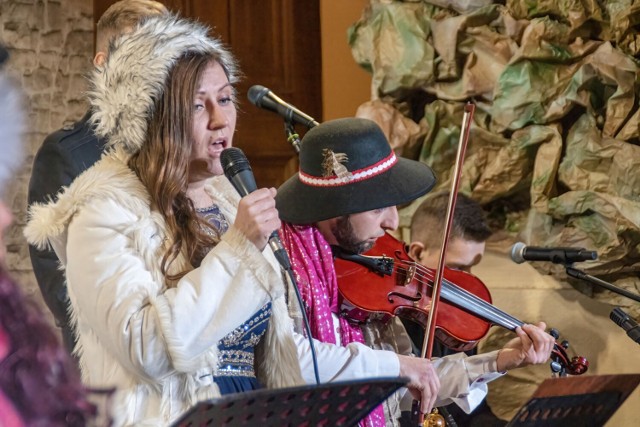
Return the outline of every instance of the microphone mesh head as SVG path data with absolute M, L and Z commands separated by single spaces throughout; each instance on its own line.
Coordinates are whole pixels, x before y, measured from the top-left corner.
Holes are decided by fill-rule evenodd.
M 251 167 L 248 160 L 242 150 L 236 147 L 230 147 L 222 151 L 220 158 L 221 163 L 224 173 L 227 178 L 233 177 L 238 173 L 247 170 L 251 171 Z
M 525 260 L 523 256 L 524 248 L 525 250 L 526 246 L 523 242 L 517 242 L 512 246 L 511 253 L 511 258 L 514 262 L 519 264 L 524 262 Z
M 255 85 L 248 89 L 247 96 L 251 103 L 256 106 L 261 107 L 263 97 L 269 92 L 269 89 L 263 86 L 259 85 Z

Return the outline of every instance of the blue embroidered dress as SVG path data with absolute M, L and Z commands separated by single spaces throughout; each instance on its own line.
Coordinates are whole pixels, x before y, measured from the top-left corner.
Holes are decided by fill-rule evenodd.
M 213 378 L 219 388 L 222 395 L 257 389 L 262 387 L 255 376 L 254 363 L 255 347 L 260 341 L 266 331 L 271 313 L 271 303 L 269 302 L 244 322 L 224 337 L 218 342 L 219 364 L 213 371 Z M 207 208 L 197 209 L 198 214 L 215 228 L 218 238 L 228 230 L 229 224 L 217 205 L 213 205 Z

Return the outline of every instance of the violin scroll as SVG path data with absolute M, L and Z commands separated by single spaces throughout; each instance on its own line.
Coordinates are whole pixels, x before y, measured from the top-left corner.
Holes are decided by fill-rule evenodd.
M 570 359 L 566 352 L 569 346 L 569 342 L 564 339 L 560 345 L 555 344 L 551 354 L 551 359 L 550 368 L 553 374 L 562 377 L 569 375 L 581 375 L 588 371 L 589 364 L 588 360 L 582 356 L 575 356 Z M 553 328 L 548 332 L 557 340 L 559 337 L 559 331 Z

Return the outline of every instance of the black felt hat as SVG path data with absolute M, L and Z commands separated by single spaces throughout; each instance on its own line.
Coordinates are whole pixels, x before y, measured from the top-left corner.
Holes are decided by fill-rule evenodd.
M 346 215 L 407 203 L 425 194 L 432 189 L 436 182 L 433 172 L 426 164 L 396 156 L 379 126 L 373 121 L 360 118 L 346 118 L 324 122 L 308 131 L 301 142 L 299 171 L 279 188 L 276 198 L 276 204 L 281 220 L 296 224 L 306 224 Z

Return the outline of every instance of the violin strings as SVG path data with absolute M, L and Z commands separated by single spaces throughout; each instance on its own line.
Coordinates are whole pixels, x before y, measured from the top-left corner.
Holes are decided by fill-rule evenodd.
M 450 298 L 451 302 L 457 302 L 454 297 L 458 297 L 461 301 L 457 303 L 463 307 L 467 306 L 471 308 L 475 307 L 477 311 L 476 314 L 483 315 L 495 323 L 514 330 L 516 326 L 521 326 L 522 322 L 497 308 L 491 304 L 448 280 L 443 278 L 443 284 L 442 291 L 445 297 L 451 292 Z M 418 270 L 421 277 L 432 280 L 436 279 L 432 273 L 421 266 L 418 266 Z
M 443 286 L 440 293 L 448 302 L 457 303 L 461 306 L 466 306 L 461 302 L 456 302 L 455 297 L 466 302 L 469 309 L 475 307 L 475 314 L 486 317 L 486 319 L 495 323 L 508 329 L 514 329 L 518 326 L 522 326 L 523 322 L 506 313 L 501 311 L 491 304 L 472 293 L 443 278 Z M 433 273 L 423 266 L 417 263 L 403 260 L 397 260 L 395 261 L 409 267 L 409 268 L 398 266 L 397 270 L 409 275 L 410 267 L 415 267 L 414 276 L 421 285 L 429 286 L 425 279 L 433 281 L 435 277 Z M 425 294 L 424 289 L 420 290 Z
M 442 297 L 449 302 L 464 307 L 464 303 L 455 301 L 455 297 L 466 301 L 469 311 L 472 311 L 472 306 L 475 306 L 475 314 L 481 317 L 485 317 L 485 320 L 492 322 L 507 329 L 514 330 L 518 326 L 525 324 L 512 316 L 500 310 L 491 304 L 443 277 L 443 284 L 442 291 L 446 294 Z M 435 277 L 431 270 L 418 263 L 410 261 L 396 259 L 394 262 L 394 271 L 404 273 L 408 276 L 413 268 L 413 276 L 419 284 L 425 287 L 429 286 L 428 280 L 433 281 Z M 555 342 L 552 352 L 556 357 L 556 360 L 560 362 L 571 375 L 579 375 L 584 372 L 582 365 L 574 366 L 573 361 L 569 361 L 569 357 L 564 349 Z M 418 290 L 426 294 L 425 289 Z
M 469 305 L 480 305 L 476 310 L 495 314 L 500 317 L 504 317 L 505 321 L 503 325 L 498 320 L 496 323 L 508 329 L 514 329 L 518 326 L 525 324 L 507 313 L 501 311 L 494 306 L 470 292 L 462 288 L 449 280 L 443 278 L 443 286 L 442 291 L 450 290 L 456 296 L 466 300 Z M 433 281 L 436 277 L 430 270 L 419 264 L 401 260 L 399 262 L 407 265 L 416 267 L 415 276 Z M 561 359 L 561 363 L 565 366 L 573 369 L 568 356 L 564 349 L 555 342 L 553 353 Z M 408 274 L 409 268 L 397 268 Z M 421 285 L 429 285 L 418 278 Z M 479 315 L 483 315 L 483 313 L 475 312 Z
M 468 307 L 476 306 L 476 310 L 475 314 L 489 318 L 487 320 L 511 330 L 515 330 L 516 326 L 522 326 L 524 323 L 510 315 L 498 309 L 491 304 L 448 280 L 443 277 L 443 285 L 442 290 L 444 299 L 455 304 L 456 303 L 454 296 L 466 301 Z M 429 286 L 427 280 L 433 281 L 435 277 L 431 270 L 417 263 L 403 260 L 396 260 L 397 266 L 393 266 L 397 272 L 402 272 L 409 275 L 412 267 L 414 267 L 414 272 L 413 276 L 421 286 Z M 552 352 L 555 356 L 557 361 L 567 369 L 571 375 L 578 375 L 582 373 L 577 370 L 583 366 L 575 367 L 564 349 L 555 342 Z M 464 304 L 458 302 L 457 305 L 464 306 Z M 424 293 L 425 289 L 419 289 Z M 447 297 L 448 292 L 452 293 Z M 495 316 L 492 320 L 491 315 Z M 400 266 L 401 263 L 405 267 Z

